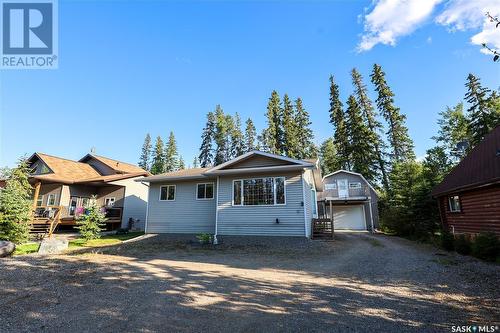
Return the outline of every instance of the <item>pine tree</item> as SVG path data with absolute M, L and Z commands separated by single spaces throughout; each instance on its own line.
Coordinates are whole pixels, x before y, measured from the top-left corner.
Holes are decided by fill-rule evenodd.
M 364 120 L 370 131 L 369 135 L 366 139 L 370 144 L 375 153 L 376 162 L 380 173 L 383 187 L 387 192 L 389 189 L 388 178 L 386 168 L 386 163 L 384 153 L 384 144 L 380 134 L 382 127 L 381 123 L 377 120 L 373 105 L 368 95 L 367 88 L 360 73 L 353 67 L 351 74 L 356 97 L 358 104 L 362 111 Z
M 471 148 L 478 144 L 492 129 L 500 123 L 500 110 L 495 110 L 492 106 L 492 100 L 494 101 L 497 97 L 495 92 L 489 97 L 487 96 L 490 91 L 489 89 L 482 87 L 480 79 L 472 74 L 469 74 L 465 85 L 468 90 L 465 96 L 465 99 L 470 105 L 467 111 L 467 115 L 469 122 L 469 134 L 471 138 Z
M 138 166 L 145 170 L 149 170 L 150 169 L 151 151 L 152 147 L 150 134 L 148 133 L 145 138 L 142 148 L 142 150 Z
M 175 138 L 174 133 L 171 131 L 169 135 L 169 138 L 167 143 L 165 147 L 164 158 L 164 172 L 170 172 L 178 170 L 179 165 L 178 160 L 178 155 L 177 146 Z
M 215 153 L 214 164 L 218 165 L 227 161 L 230 154 L 230 148 L 228 140 L 229 128 L 228 117 L 224 113 L 220 105 L 217 105 L 215 112 L 215 126 L 214 141 L 216 146 Z
M 183 158 L 181 157 L 183 156 L 180 156 L 178 162 L 178 170 L 182 170 L 186 169 L 185 163 Z
M 198 158 L 195 156 L 193 162 L 192 168 L 198 168 L 199 166 Z
M 339 161 L 339 168 L 349 170 L 350 168 L 349 146 L 350 146 L 343 108 L 340 98 L 339 87 L 334 81 L 333 74 L 330 77 L 330 108 L 329 112 L 330 116 L 330 122 L 334 127 L 334 134 L 333 139 L 338 157 Z
M 447 156 L 458 162 L 464 157 L 466 152 L 465 149 L 459 149 L 458 144 L 461 143 L 470 142 L 470 139 L 468 131 L 468 121 L 463 111 L 463 103 L 459 103 L 454 108 L 447 107 L 446 110 L 439 113 L 440 117 L 438 120 L 439 129 L 437 135 L 432 137 L 440 146 L 446 152 Z
M 296 134 L 297 147 L 295 157 L 299 159 L 313 158 L 317 156 L 317 149 L 313 142 L 314 136 L 312 129 L 310 127 L 311 123 L 308 112 L 304 109 L 303 104 L 301 98 L 297 98 L 295 102 L 295 114 L 294 125 L 296 129 Z
M 245 152 L 245 148 L 244 137 L 241 128 L 241 119 L 238 113 L 236 113 L 233 122 L 233 124 L 230 135 L 231 143 L 230 152 L 231 150 L 231 158 L 233 158 L 237 157 L 241 155 Z
M 298 140 L 298 130 L 296 124 L 296 122 L 293 105 L 288 95 L 286 93 L 283 98 L 282 123 L 283 143 L 280 152 L 286 156 L 293 158 L 297 158 L 299 153 Z
M 162 140 L 160 136 L 158 136 L 156 140 L 153 159 L 152 161 L 151 170 L 150 170 L 152 174 L 157 175 L 155 174 L 160 174 L 164 172 L 164 158 L 163 147 L 164 145 Z
M 371 75 L 372 82 L 375 86 L 378 96 L 376 101 L 379 112 L 387 122 L 389 127 L 387 133 L 391 151 L 391 157 L 392 161 L 407 161 L 415 159 L 415 155 L 413 150 L 414 146 L 412 139 L 409 137 L 408 130 L 405 124 L 406 116 L 400 113 L 400 109 L 394 105 L 394 95 L 387 83 L 385 78 L 385 74 L 380 66 L 374 63 L 373 71 Z
M 255 143 L 256 139 L 256 129 L 252 121 L 249 117 L 245 123 L 246 125 L 244 140 L 244 148 L 245 152 L 247 152 L 252 151 L 256 149 Z
M 213 151 L 212 147 L 215 133 L 215 116 L 211 111 L 207 115 L 207 120 L 206 125 L 203 131 L 202 138 L 202 143 L 200 149 L 200 153 L 198 158 L 200 163 L 201 167 L 205 168 L 213 164 Z
M 337 155 L 336 149 L 333 138 L 329 138 L 321 144 L 320 150 L 320 154 L 321 170 L 323 175 L 326 175 L 335 171 L 341 169 L 340 162 Z
M 273 91 L 270 98 L 268 103 L 266 116 L 267 120 L 267 128 L 263 131 L 262 138 L 262 145 L 265 150 L 271 153 L 276 154 L 281 154 L 283 146 L 283 140 L 282 117 L 281 115 L 282 113 L 280 97 L 276 91 Z
M 376 159 L 375 152 L 366 138 L 370 135 L 370 131 L 363 119 L 362 112 L 358 103 L 353 95 L 350 95 L 347 102 L 347 109 L 346 113 L 347 117 L 347 125 L 349 136 L 350 145 L 351 167 L 352 171 L 362 174 L 367 180 L 372 181 L 376 178 Z

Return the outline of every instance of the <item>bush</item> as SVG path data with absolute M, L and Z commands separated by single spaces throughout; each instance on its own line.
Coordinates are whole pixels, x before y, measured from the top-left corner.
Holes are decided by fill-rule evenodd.
M 455 240 L 454 242 L 454 246 L 457 253 L 464 255 L 469 255 L 471 252 L 471 243 L 469 239 L 464 235 L 459 235 Z
M 500 243 L 496 235 L 490 232 L 488 233 L 481 233 L 476 236 L 472 245 L 472 254 L 476 257 L 484 260 L 491 261 L 495 261 L 500 253 Z
M 453 251 L 455 247 L 454 246 L 454 242 L 455 240 L 453 235 L 446 230 L 443 230 L 441 233 L 440 239 L 441 247 L 447 251 Z
M 103 229 L 105 225 L 106 218 L 104 212 L 100 211 L 94 196 L 90 201 L 89 205 L 86 207 L 85 213 L 79 216 L 77 222 L 78 226 L 76 227 L 79 231 L 80 234 L 86 241 L 94 239 L 100 238 L 100 234 Z
M 200 243 L 203 244 L 208 244 L 212 243 L 212 235 L 211 235 L 207 233 L 201 233 L 203 234 L 199 234 L 196 236 Z

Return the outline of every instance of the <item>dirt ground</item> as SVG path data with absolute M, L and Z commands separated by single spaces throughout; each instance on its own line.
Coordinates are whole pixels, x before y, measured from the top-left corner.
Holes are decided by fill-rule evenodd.
M 0 332 L 169 332 L 176 331 L 235 332 L 314 331 L 349 332 L 451 332 L 451 325 L 483 324 L 498 325 L 500 320 L 500 265 L 481 262 L 473 258 L 446 253 L 429 246 L 394 237 L 363 234 L 339 234 L 334 242 L 283 239 L 276 242 L 228 242 L 213 249 L 189 245 L 183 240 L 175 241 L 168 237 L 156 237 L 109 248 L 97 253 L 79 253 L 46 257 L 28 256 L 0 259 Z

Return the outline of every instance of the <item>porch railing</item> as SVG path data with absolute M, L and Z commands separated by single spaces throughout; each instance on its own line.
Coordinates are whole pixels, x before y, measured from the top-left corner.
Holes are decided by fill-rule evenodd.
M 361 187 L 355 188 L 347 188 L 349 189 L 343 191 L 341 190 L 339 191 L 338 187 L 333 189 L 331 189 L 327 188 L 328 185 L 326 184 L 325 188 L 322 194 L 322 197 L 328 197 L 341 199 L 358 198 L 364 198 L 370 196 L 370 189 L 369 187 L 365 185 L 361 185 Z

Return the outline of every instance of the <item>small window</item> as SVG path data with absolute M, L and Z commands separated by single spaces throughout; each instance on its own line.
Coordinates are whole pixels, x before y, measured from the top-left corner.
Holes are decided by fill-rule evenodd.
M 459 196 L 457 195 L 453 196 L 450 196 L 449 199 L 449 208 L 450 212 L 459 212 L 461 211 L 460 200 Z
M 324 184 L 324 186 L 325 190 L 335 190 L 337 189 L 337 185 L 335 182 L 333 183 Z
M 201 184 L 197 184 L 197 199 L 199 200 L 212 199 L 214 198 L 214 184 L 212 183 L 205 183 Z
M 105 206 L 108 207 L 113 207 L 115 203 L 115 197 L 107 197 L 109 198 L 105 198 Z M 84 206 L 85 208 L 85 205 Z
M 43 195 L 39 195 L 36 202 L 37 207 L 42 206 L 43 204 Z
M 167 185 L 165 186 L 161 186 L 160 189 L 160 201 L 171 201 L 175 200 L 175 196 L 176 186 L 174 185 Z
M 56 198 L 55 194 L 49 194 L 47 200 L 47 206 L 54 206 L 56 202 Z
M 352 189 L 360 189 L 361 187 L 361 183 L 359 182 L 352 182 L 354 183 L 349 183 L 349 188 Z

